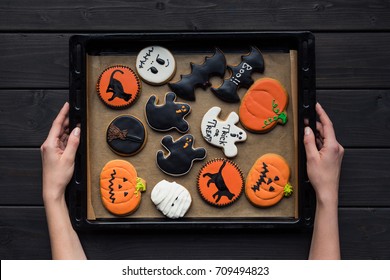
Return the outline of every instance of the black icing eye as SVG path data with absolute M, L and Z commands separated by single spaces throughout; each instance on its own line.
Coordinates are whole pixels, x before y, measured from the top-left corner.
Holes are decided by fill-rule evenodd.
M 123 182 L 125 182 L 129 180 L 127 178 L 123 178 Z
M 159 58 L 159 55 L 157 55 L 156 60 L 157 63 L 161 65 L 164 65 L 165 63 L 165 61 L 163 59 Z
M 269 189 L 270 192 L 274 191 L 275 189 L 271 186 Z
M 277 176 L 275 176 L 274 181 L 278 181 L 279 179 L 279 177 Z
M 118 184 L 118 188 L 121 189 L 122 187 L 122 185 Z
M 156 68 L 153 66 L 148 69 L 149 70 L 154 74 L 157 74 L 158 72 L 157 68 Z

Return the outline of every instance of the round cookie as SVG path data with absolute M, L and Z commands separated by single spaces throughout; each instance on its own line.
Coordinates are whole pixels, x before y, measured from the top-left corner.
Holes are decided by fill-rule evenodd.
M 161 85 L 166 83 L 174 77 L 176 70 L 176 63 L 174 58 L 171 52 L 167 49 L 163 47 L 159 46 L 150 46 L 141 50 L 137 56 L 136 61 L 136 68 L 137 72 L 144 81 L 150 84 L 155 85 Z
M 287 122 L 287 116 L 286 109 L 288 102 L 288 95 L 286 91 L 279 81 L 271 78 L 263 78 L 256 81 L 248 90 L 242 99 L 239 111 L 240 120 L 243 126 L 249 131 L 261 133 L 269 131 L 276 126 L 277 123 L 284 124 Z
M 115 109 L 121 109 L 126 108 L 133 104 L 137 99 L 141 91 L 141 83 L 138 77 L 134 71 L 130 68 L 126 66 L 118 65 L 116 66 L 112 66 L 104 70 L 100 76 L 97 83 L 97 91 L 100 98 L 108 107 Z
M 206 151 L 203 147 L 197 148 L 193 148 L 194 142 L 194 137 L 190 134 L 186 134 L 177 140 L 173 140 L 172 136 L 168 135 L 163 138 L 161 142 L 162 146 L 169 152 L 166 156 L 162 150 L 158 151 L 156 155 L 156 161 L 159 168 L 165 173 L 172 176 L 181 176 L 187 174 L 191 170 L 194 161 L 199 160 L 203 160 L 206 156 Z
M 145 109 L 145 113 L 147 122 L 152 129 L 162 132 L 167 131 L 174 129 L 181 133 L 186 133 L 189 129 L 189 125 L 185 118 L 191 111 L 191 106 L 185 103 L 176 102 L 176 94 L 172 92 L 168 92 L 165 96 L 165 104 L 157 104 L 158 100 L 157 96 L 153 95 L 149 98 L 146 104 Z
M 202 198 L 209 204 L 218 207 L 228 206 L 238 200 L 242 193 L 244 188 L 244 180 L 243 175 L 237 164 L 230 160 L 226 159 L 213 159 L 205 164 L 201 169 L 198 175 L 197 182 L 197 188 Z
M 113 214 L 121 216 L 130 214 L 137 210 L 141 202 L 141 192 L 146 190 L 146 181 L 137 177 L 137 172 L 132 164 L 123 160 L 111 160 L 103 168 L 100 175 L 100 190 L 102 203 L 107 210 Z
M 219 107 L 213 107 L 203 116 L 201 124 L 201 132 L 204 139 L 209 143 L 215 146 L 222 148 L 224 153 L 226 157 L 235 157 L 238 152 L 237 146 L 234 144 L 237 142 L 242 142 L 247 139 L 247 135 L 245 131 L 237 126 L 235 125 L 239 120 L 239 116 L 235 112 L 231 112 L 225 120 L 222 120 L 218 117 L 222 109 Z
M 146 142 L 147 137 L 147 133 L 143 124 L 139 119 L 133 116 L 129 115 L 122 115 L 115 118 L 110 124 L 107 129 L 106 136 L 106 140 L 108 144 L 112 151 L 120 155 L 125 156 L 130 156 L 135 154 L 139 152 L 144 146 Z
M 170 182 L 163 180 L 156 184 L 151 193 L 151 199 L 156 206 L 158 210 L 162 212 L 166 216 L 172 219 L 180 218 L 184 216 L 190 207 L 192 201 L 191 196 L 189 192 L 186 188 L 179 184 L 175 182 Z
M 285 159 L 277 154 L 269 153 L 259 157 L 252 167 L 248 174 L 245 185 L 245 192 L 248 199 L 253 205 L 260 207 L 268 207 L 276 204 L 285 196 L 291 196 L 293 192 L 293 189 L 289 182 L 290 174 L 290 169 Z

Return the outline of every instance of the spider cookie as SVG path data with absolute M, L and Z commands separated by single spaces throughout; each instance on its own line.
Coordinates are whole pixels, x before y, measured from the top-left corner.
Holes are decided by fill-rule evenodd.
M 107 210 L 113 214 L 121 216 L 130 214 L 137 210 L 141 202 L 141 192 L 146 191 L 146 181 L 136 176 L 137 172 L 132 164 L 123 160 L 111 160 L 103 168 L 100 175 L 100 190 L 102 203 Z
M 206 57 L 204 63 L 200 65 L 198 65 L 191 63 L 191 73 L 187 75 L 181 75 L 181 80 L 175 83 L 170 83 L 168 84 L 171 90 L 180 97 L 186 100 L 195 101 L 195 88 L 200 87 L 205 90 L 212 84 L 208 80 L 213 76 L 218 76 L 222 78 L 224 77 L 225 70 L 226 66 L 226 59 L 222 51 L 217 48 L 216 47 L 214 55 L 210 57 Z
M 251 76 L 253 72 L 258 72 L 262 73 L 264 70 L 264 61 L 263 57 L 261 53 L 256 47 L 252 46 L 250 53 L 246 55 L 241 57 L 241 63 L 235 66 L 227 66 L 227 67 L 231 74 L 230 78 L 224 80 L 222 85 L 217 88 L 211 88 L 211 90 L 217 97 L 226 102 L 233 103 L 240 102 L 240 98 L 237 93 L 237 90 L 241 87 L 247 88 L 251 86 L 254 82 Z
M 192 201 L 191 196 L 189 192 L 186 188 L 179 184 L 175 182 L 170 182 L 163 180 L 156 184 L 151 193 L 151 199 L 156 206 L 158 210 L 162 212 L 166 216 L 172 219 L 180 218 L 184 216 L 190 207 Z
M 175 73 L 176 69 L 176 63 L 174 58 L 171 52 L 165 48 L 160 46 L 150 46 L 141 50 L 138 55 L 136 59 L 136 69 L 142 80 L 150 84 L 155 85 L 161 85 L 166 83 L 171 80 Z
M 253 205 L 260 207 L 268 207 L 276 204 L 284 197 L 292 196 L 293 189 L 289 182 L 290 174 L 290 169 L 288 164 L 284 158 L 277 154 L 268 153 L 262 156 L 257 160 L 250 170 L 247 177 L 245 185 L 245 192 L 248 199 Z
M 228 116 L 226 120 L 222 120 L 218 118 L 221 111 L 221 107 L 212 107 L 204 116 L 201 123 L 201 132 L 205 140 L 209 143 L 215 146 L 222 148 L 224 153 L 226 157 L 235 157 L 238 152 L 237 146 L 234 144 L 237 142 L 242 142 L 247 139 L 247 135 L 245 131 L 237 126 L 235 125 L 239 120 L 239 116 L 235 112 L 231 112 Z
M 287 122 L 287 116 L 286 109 L 288 102 L 288 95 L 286 91 L 279 81 L 271 78 L 263 78 L 256 81 L 248 90 L 241 102 L 239 113 L 240 120 L 243 126 L 250 131 L 260 133 L 269 131 L 275 127 L 277 123 L 284 124 Z
M 176 102 L 176 95 L 172 92 L 168 92 L 165 96 L 165 103 L 163 104 L 157 105 L 158 100 L 156 96 L 152 95 L 147 102 L 145 109 L 146 119 L 148 123 L 151 128 L 157 131 L 168 131 L 172 129 L 175 129 L 181 133 L 185 133 L 189 130 L 189 126 L 188 122 L 184 119 L 191 111 L 191 106 L 185 103 Z
M 201 169 L 198 175 L 197 184 L 198 190 L 202 198 L 211 205 L 221 207 L 229 205 L 238 200 L 243 191 L 244 185 L 244 180 L 243 175 L 237 164 L 230 160 L 226 159 L 213 159 L 205 164 Z
M 117 65 L 119 66 L 113 66 L 108 68 L 103 71 L 98 80 L 97 87 L 97 91 L 100 98 L 104 103 L 111 108 L 116 109 L 121 109 L 126 108 L 133 104 L 137 99 L 141 91 L 141 83 L 138 77 L 133 70 L 126 66 Z
M 106 140 L 111 150 L 116 153 L 123 156 L 130 156 L 135 154 L 139 152 L 144 146 L 146 142 L 147 137 L 147 133 L 143 124 L 139 119 L 133 116 L 129 115 L 121 115 L 116 118 L 112 121 L 108 127 L 106 134 Z
M 172 136 L 168 135 L 162 139 L 161 143 L 165 149 L 169 151 L 168 155 L 164 155 L 163 151 L 158 151 L 156 156 L 157 160 L 157 164 L 160 169 L 165 173 L 172 176 L 179 176 L 184 175 L 189 172 L 192 167 L 194 161 L 199 160 L 203 160 L 206 156 L 206 150 L 203 148 L 193 148 L 194 142 L 194 138 L 191 134 L 187 134 L 175 141 L 173 140 Z

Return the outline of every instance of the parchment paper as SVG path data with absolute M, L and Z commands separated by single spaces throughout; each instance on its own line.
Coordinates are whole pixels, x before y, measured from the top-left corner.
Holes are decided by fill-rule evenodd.
M 96 84 L 99 76 L 103 70 L 112 65 L 126 65 L 135 70 L 135 56 L 118 55 L 114 56 L 87 56 L 87 103 L 88 183 L 88 220 L 115 217 L 106 210 L 101 202 L 99 184 L 99 177 L 101 170 L 106 163 L 113 159 L 122 159 L 127 160 L 133 164 L 137 170 L 139 176 L 147 181 L 147 190 L 142 195 L 142 202 L 137 211 L 122 219 L 147 218 L 160 218 L 164 217 L 155 207 L 150 198 L 151 192 L 156 183 L 163 179 L 170 181 L 175 181 L 188 189 L 192 197 L 192 205 L 184 218 L 219 218 L 228 219 L 264 217 L 297 218 L 298 188 L 297 169 L 297 57 L 296 51 L 287 52 L 263 52 L 265 63 L 265 70 L 263 74 L 256 73 L 251 76 L 255 80 L 262 77 L 269 77 L 279 80 L 286 89 L 289 95 L 289 102 L 287 110 L 288 122 L 284 125 L 278 125 L 271 131 L 265 134 L 255 134 L 247 131 L 248 137 L 246 142 L 238 143 L 238 156 L 232 159 L 241 169 L 245 178 L 257 158 L 266 153 L 277 153 L 283 156 L 290 165 L 291 173 L 290 181 L 294 188 L 294 194 L 288 198 L 284 198 L 275 206 L 268 208 L 256 208 L 247 199 L 244 192 L 238 201 L 227 207 L 219 208 L 211 206 L 204 202 L 198 193 L 196 186 L 196 178 L 200 169 L 208 160 L 224 157 L 222 149 L 208 144 L 203 138 L 200 132 L 200 124 L 203 116 L 211 106 L 218 106 L 222 108 L 220 118 L 224 119 L 232 110 L 238 113 L 239 103 L 231 104 L 218 100 L 210 90 L 196 89 L 196 101 L 187 101 L 179 98 L 176 100 L 190 104 L 192 111 L 186 118 L 190 125 L 189 133 L 193 134 L 195 138 L 194 147 L 204 147 L 207 151 L 207 157 L 202 161 L 196 161 L 192 169 L 187 175 L 179 177 L 172 177 L 162 172 L 156 165 L 156 154 L 159 149 L 165 151 L 160 142 L 165 135 L 172 135 L 175 140 L 184 135 L 175 131 L 163 132 L 156 132 L 149 127 L 145 119 L 144 108 L 149 96 L 153 94 L 159 97 L 159 102 L 163 102 L 165 93 L 171 90 L 167 85 L 159 86 L 152 86 L 142 81 L 142 92 L 140 98 L 130 108 L 123 110 L 113 110 L 104 105 L 97 95 Z M 148 134 L 147 142 L 143 150 L 134 156 L 122 157 L 112 152 L 105 141 L 106 130 L 110 122 L 117 116 L 123 114 L 131 114 L 143 121 Z M 174 54 L 177 64 L 176 76 L 171 81 L 180 81 L 180 74 L 190 74 L 190 62 L 197 64 L 203 63 L 205 56 L 211 56 L 213 52 L 201 54 Z M 238 65 L 241 61 L 241 54 L 225 53 L 228 65 Z M 223 81 L 219 78 L 211 78 L 214 87 L 218 87 Z M 242 88 L 238 92 L 241 98 L 245 93 L 246 89 Z M 229 76 L 228 70 L 225 77 Z

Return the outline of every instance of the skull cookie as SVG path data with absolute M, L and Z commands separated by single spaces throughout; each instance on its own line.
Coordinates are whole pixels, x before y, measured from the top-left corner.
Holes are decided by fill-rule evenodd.
M 146 82 L 153 85 L 160 85 L 164 84 L 170 80 L 174 75 L 176 71 L 176 63 L 174 58 L 171 52 L 165 48 L 160 46 L 151 46 L 145 48 L 140 51 L 136 59 L 136 69 L 141 78 Z
M 163 151 L 158 151 L 156 156 L 157 160 L 157 164 L 160 169 L 165 173 L 172 176 L 180 176 L 184 175 L 188 173 L 192 167 L 194 161 L 199 160 L 203 160 L 206 156 L 206 150 L 203 148 L 193 148 L 194 142 L 194 138 L 191 134 L 187 134 L 175 141 L 173 140 L 172 136 L 168 135 L 162 139 L 161 144 L 169 151 L 169 155 L 164 155 Z
M 212 107 L 204 116 L 201 123 L 201 131 L 204 139 L 209 143 L 218 147 L 221 147 L 226 157 L 235 157 L 238 152 L 237 146 L 234 144 L 237 142 L 242 142 L 246 140 L 247 136 L 246 132 L 242 129 L 235 125 L 239 120 L 239 116 L 235 112 L 231 112 L 228 116 L 226 120 L 222 120 L 218 118 L 221 111 L 221 107 Z
M 126 161 L 122 160 L 111 160 L 103 168 L 100 175 L 100 185 L 101 199 L 104 206 L 107 210 L 113 214 L 121 216 L 130 214 L 137 210 L 141 201 L 141 192 L 146 190 L 146 181 L 138 177 L 137 178 L 137 173 L 133 165 Z

